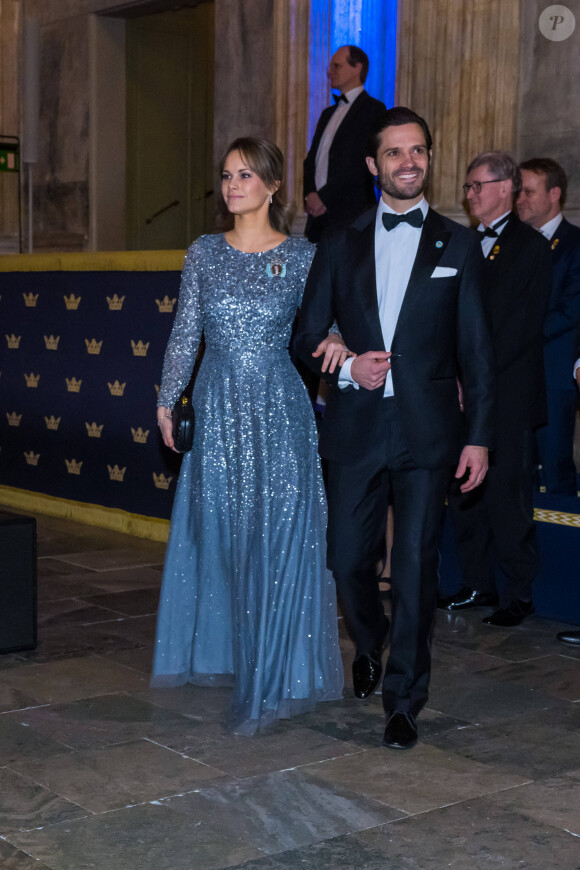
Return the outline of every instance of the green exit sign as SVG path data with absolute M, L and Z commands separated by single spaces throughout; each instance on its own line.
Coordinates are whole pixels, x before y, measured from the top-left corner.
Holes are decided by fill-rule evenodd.
M 19 158 L 18 151 L 13 148 L 0 148 L 0 172 L 19 172 Z

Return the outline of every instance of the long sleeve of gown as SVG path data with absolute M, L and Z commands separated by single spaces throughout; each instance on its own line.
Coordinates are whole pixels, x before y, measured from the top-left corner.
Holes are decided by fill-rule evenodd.
M 171 408 L 189 382 L 192 372 L 203 328 L 200 293 L 198 250 L 198 245 L 194 241 L 187 253 L 181 278 L 177 312 L 164 357 L 161 385 L 157 405 Z

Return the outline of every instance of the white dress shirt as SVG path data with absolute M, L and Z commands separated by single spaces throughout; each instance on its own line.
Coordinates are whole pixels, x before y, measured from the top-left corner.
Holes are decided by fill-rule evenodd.
M 550 241 L 554 235 L 563 218 L 561 211 L 557 215 L 541 227 L 539 228 L 539 232 L 541 232 L 544 237 Z
M 375 262 L 377 295 L 380 323 L 385 349 L 390 350 L 395 330 L 417 252 L 422 230 L 404 222 L 387 232 L 382 221 L 382 213 L 400 214 L 389 207 L 381 198 L 377 210 L 375 225 Z M 353 380 L 350 370 L 354 358 L 348 358 L 341 369 L 338 384 L 340 388 L 352 384 L 358 389 L 359 385 Z M 420 208 L 425 219 L 429 206 L 424 197 L 420 202 L 407 209 L 404 213 Z M 385 384 L 384 393 L 385 397 L 394 395 L 392 375 L 389 370 Z M 378 348 L 369 348 L 369 350 L 378 350 Z
M 338 103 L 325 128 L 316 154 L 315 165 L 315 182 L 317 191 L 326 184 L 328 176 L 329 151 L 337 130 L 347 114 L 351 106 L 354 101 L 365 88 L 361 85 L 345 93 L 346 101 L 342 100 Z
M 482 251 L 485 258 L 487 258 L 493 246 L 497 244 L 497 238 L 495 237 L 483 236 L 481 240 Z M 491 225 L 492 227 L 503 219 L 510 215 L 511 211 L 507 211 L 502 215 L 495 219 Z M 496 231 L 499 238 L 507 223 L 507 219 Z M 482 231 L 486 229 L 485 224 L 480 223 L 478 227 L 478 231 Z

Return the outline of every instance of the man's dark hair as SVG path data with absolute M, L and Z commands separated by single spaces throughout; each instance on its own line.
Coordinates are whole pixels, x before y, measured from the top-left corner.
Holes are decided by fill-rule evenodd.
M 348 45 L 344 46 L 349 50 L 348 62 L 353 68 L 358 64 L 362 65 L 360 76 L 361 84 L 364 84 L 368 74 L 369 66 L 369 59 L 367 55 L 363 50 L 356 46 Z
M 561 206 L 565 203 L 567 191 L 567 177 L 565 171 L 557 162 L 550 158 L 533 158 L 523 162 L 519 165 L 520 170 L 527 170 L 539 175 L 545 175 L 545 180 L 546 190 L 548 191 L 555 187 L 559 187 L 561 192 L 559 201 Z
M 386 129 L 391 126 L 400 126 L 412 123 L 418 124 L 423 131 L 427 150 L 431 152 L 432 144 L 432 139 L 429 128 L 425 120 L 409 108 L 398 106 L 387 110 L 379 119 L 367 143 L 367 155 L 372 157 L 376 162 L 381 134 Z

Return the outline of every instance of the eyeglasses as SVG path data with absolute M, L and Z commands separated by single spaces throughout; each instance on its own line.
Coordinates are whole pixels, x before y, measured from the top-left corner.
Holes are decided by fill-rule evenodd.
M 463 186 L 463 191 L 466 197 L 470 189 L 473 189 L 474 194 L 478 195 L 481 191 L 482 185 L 489 183 L 495 183 L 506 179 L 495 179 L 484 181 L 475 181 L 471 183 L 465 183 Z

